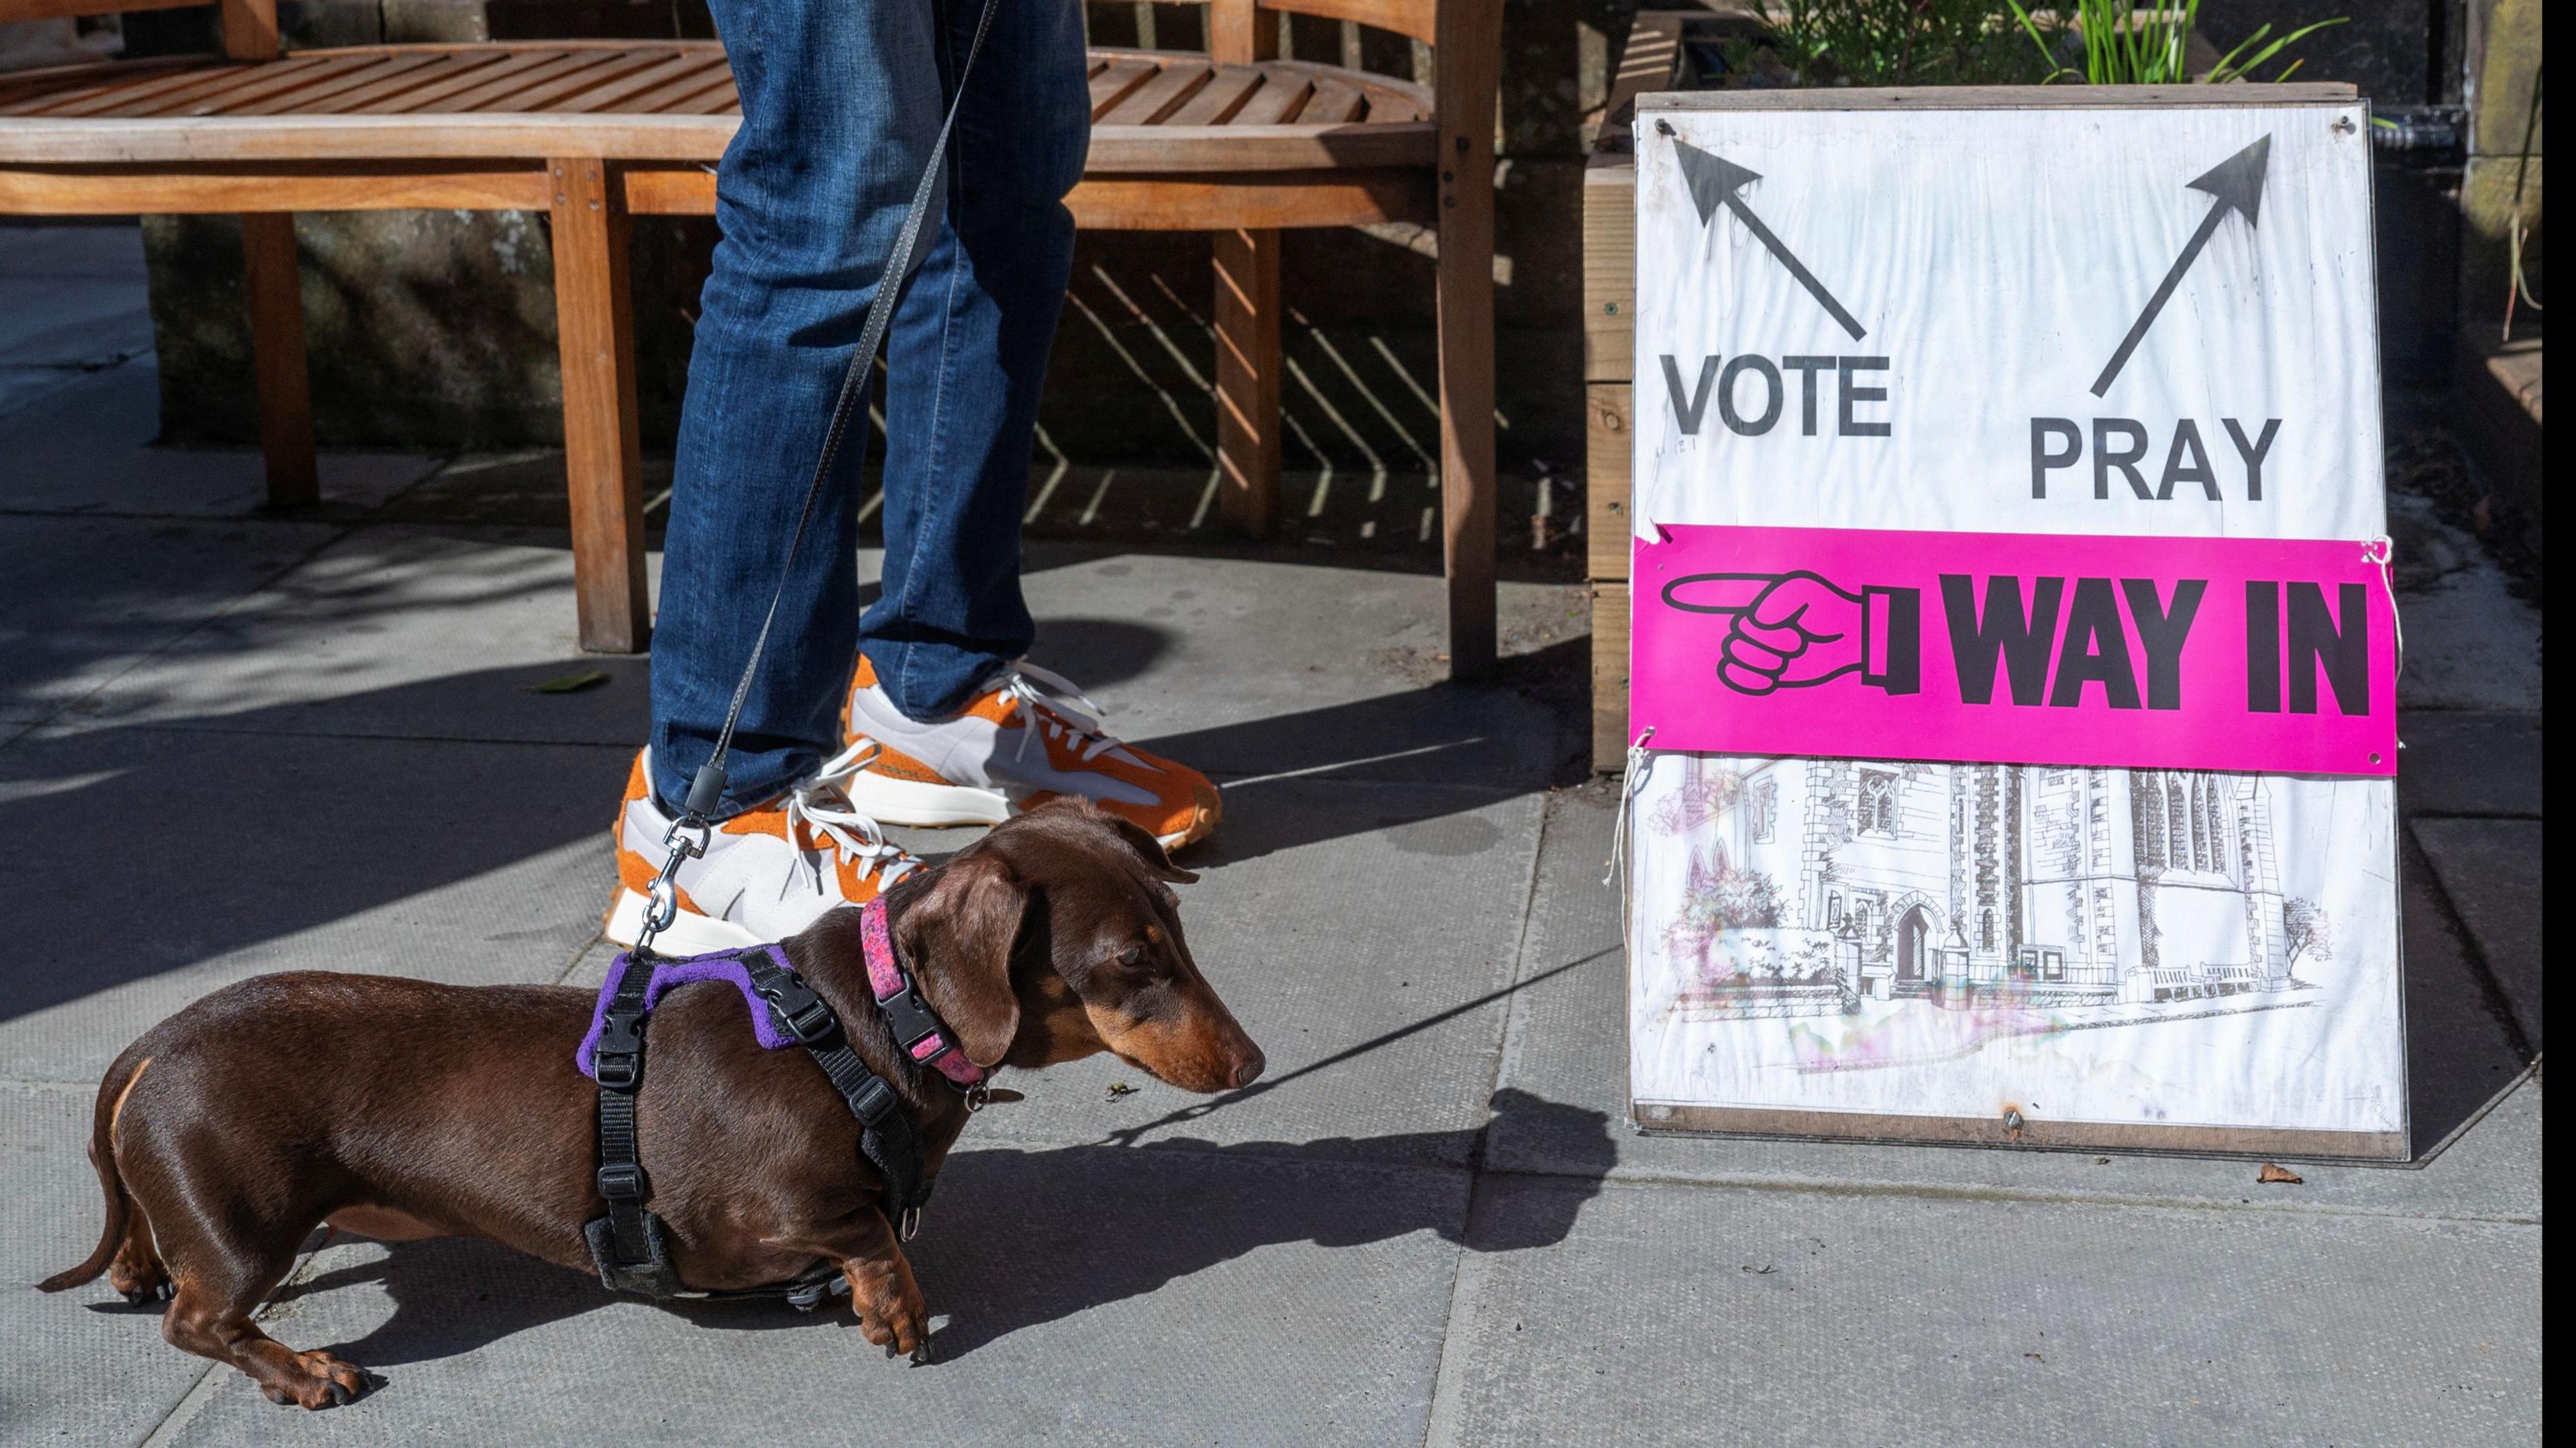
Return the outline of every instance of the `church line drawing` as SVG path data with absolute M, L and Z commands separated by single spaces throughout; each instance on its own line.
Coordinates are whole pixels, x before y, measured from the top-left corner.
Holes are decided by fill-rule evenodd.
M 1758 760 L 1685 755 L 1673 761 L 1686 774 L 1645 823 L 1689 848 L 1688 885 L 1660 943 L 1685 984 L 1674 1004 L 1697 1015 L 1792 1016 L 1859 1011 L 1862 1000 L 1917 1000 L 1957 1009 L 2000 1002 L 2033 1008 L 2159 1004 L 2305 989 L 2293 966 L 2329 954 L 2323 912 L 2283 893 L 2269 796 L 2263 776 L 2192 771 L 1794 759 Z

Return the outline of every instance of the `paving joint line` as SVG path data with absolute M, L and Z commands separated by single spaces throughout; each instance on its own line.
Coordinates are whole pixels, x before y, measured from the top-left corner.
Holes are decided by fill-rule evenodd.
M 1537 898 L 1549 834 L 1557 819 L 1555 796 L 1550 792 L 1539 799 L 1537 828 L 1533 832 L 1508 970 L 1501 988 L 1507 997 L 1489 1049 L 1485 1097 L 1469 1147 L 1466 1196 L 1458 1241 L 1453 1248 L 1440 1349 L 1434 1365 L 1432 1391 L 1425 1415 L 1422 1442 L 1427 1446 L 1454 1436 L 1453 1420 L 1457 1417 L 1465 1367 L 1459 1339 L 1461 1307 L 1473 1308 L 1476 1293 L 1468 1283 L 1475 1214 L 1488 1172 L 1487 1160 L 1494 1099 L 1503 1075 L 1515 1017 L 1521 1004 L 1518 988 L 1526 979 Z
M 138 1441 L 137 1448 L 163 1448 L 178 1441 L 178 1437 L 221 1391 L 222 1383 L 215 1378 L 216 1370 L 227 1365 L 208 1361 L 171 1409 Z

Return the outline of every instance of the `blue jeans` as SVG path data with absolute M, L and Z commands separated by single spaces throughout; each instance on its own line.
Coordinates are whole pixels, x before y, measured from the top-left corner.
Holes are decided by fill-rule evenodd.
M 956 120 L 939 237 L 898 300 L 886 350 L 882 595 L 861 616 L 854 560 L 865 415 L 856 416 L 819 500 L 728 758 L 727 814 L 774 796 L 836 749 L 842 698 L 861 646 L 897 707 L 924 721 L 956 711 L 994 671 L 1026 651 L 1035 629 L 1019 589 L 1020 531 L 1038 397 L 1070 269 L 1073 223 L 1061 200 L 1079 178 L 1088 144 L 1089 106 L 1080 0 L 1001 0 Z M 674 808 L 708 756 L 772 594 L 835 399 L 975 30 L 982 0 L 710 0 L 741 94 L 744 120 L 719 169 L 717 215 L 722 235 L 702 298 L 680 431 L 652 658 L 652 761 L 656 794 Z

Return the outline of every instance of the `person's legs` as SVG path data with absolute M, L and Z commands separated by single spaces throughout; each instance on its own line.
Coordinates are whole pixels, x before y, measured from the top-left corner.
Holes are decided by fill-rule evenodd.
M 720 241 L 702 299 L 680 430 L 653 654 L 652 793 L 674 811 L 712 747 L 777 580 L 840 384 L 937 132 L 942 105 L 942 13 L 975 0 L 897 0 L 859 5 L 828 0 L 710 0 L 741 93 L 744 121 L 718 173 Z M 844 443 L 796 563 L 731 749 L 725 814 L 770 798 L 812 771 L 835 743 L 837 715 L 856 643 L 855 490 L 864 421 Z
M 1038 401 L 1069 274 L 1074 227 L 1062 199 L 1081 177 L 1089 132 L 1089 96 L 1080 0 L 1006 0 L 998 6 L 959 111 L 949 157 L 946 227 L 902 300 L 888 340 L 883 589 L 860 623 L 865 654 L 891 700 L 914 720 L 931 720 L 956 712 L 985 681 L 1029 648 L 1035 630 L 1020 590 L 1020 530 Z M 981 0 L 948 0 L 941 50 L 941 73 L 954 77 L 973 41 Z

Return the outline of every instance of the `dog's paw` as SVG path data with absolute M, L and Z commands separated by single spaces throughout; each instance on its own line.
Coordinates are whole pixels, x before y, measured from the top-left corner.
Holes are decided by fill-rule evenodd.
M 303 1375 L 283 1384 L 263 1385 L 262 1392 L 271 1402 L 299 1406 L 309 1411 L 348 1405 L 364 1395 L 374 1383 L 367 1371 L 320 1351 L 295 1353 L 292 1359 Z
M 916 1361 L 927 1361 L 931 1331 L 927 1305 L 907 1271 L 865 1274 L 852 1273 L 852 1303 L 863 1336 L 871 1344 L 885 1349 L 889 1357 L 904 1355 Z
M 167 1303 L 174 1294 L 171 1280 L 159 1261 L 149 1256 L 131 1261 L 126 1254 L 121 1253 L 111 1264 L 108 1274 L 109 1285 L 131 1305 L 141 1307 Z

